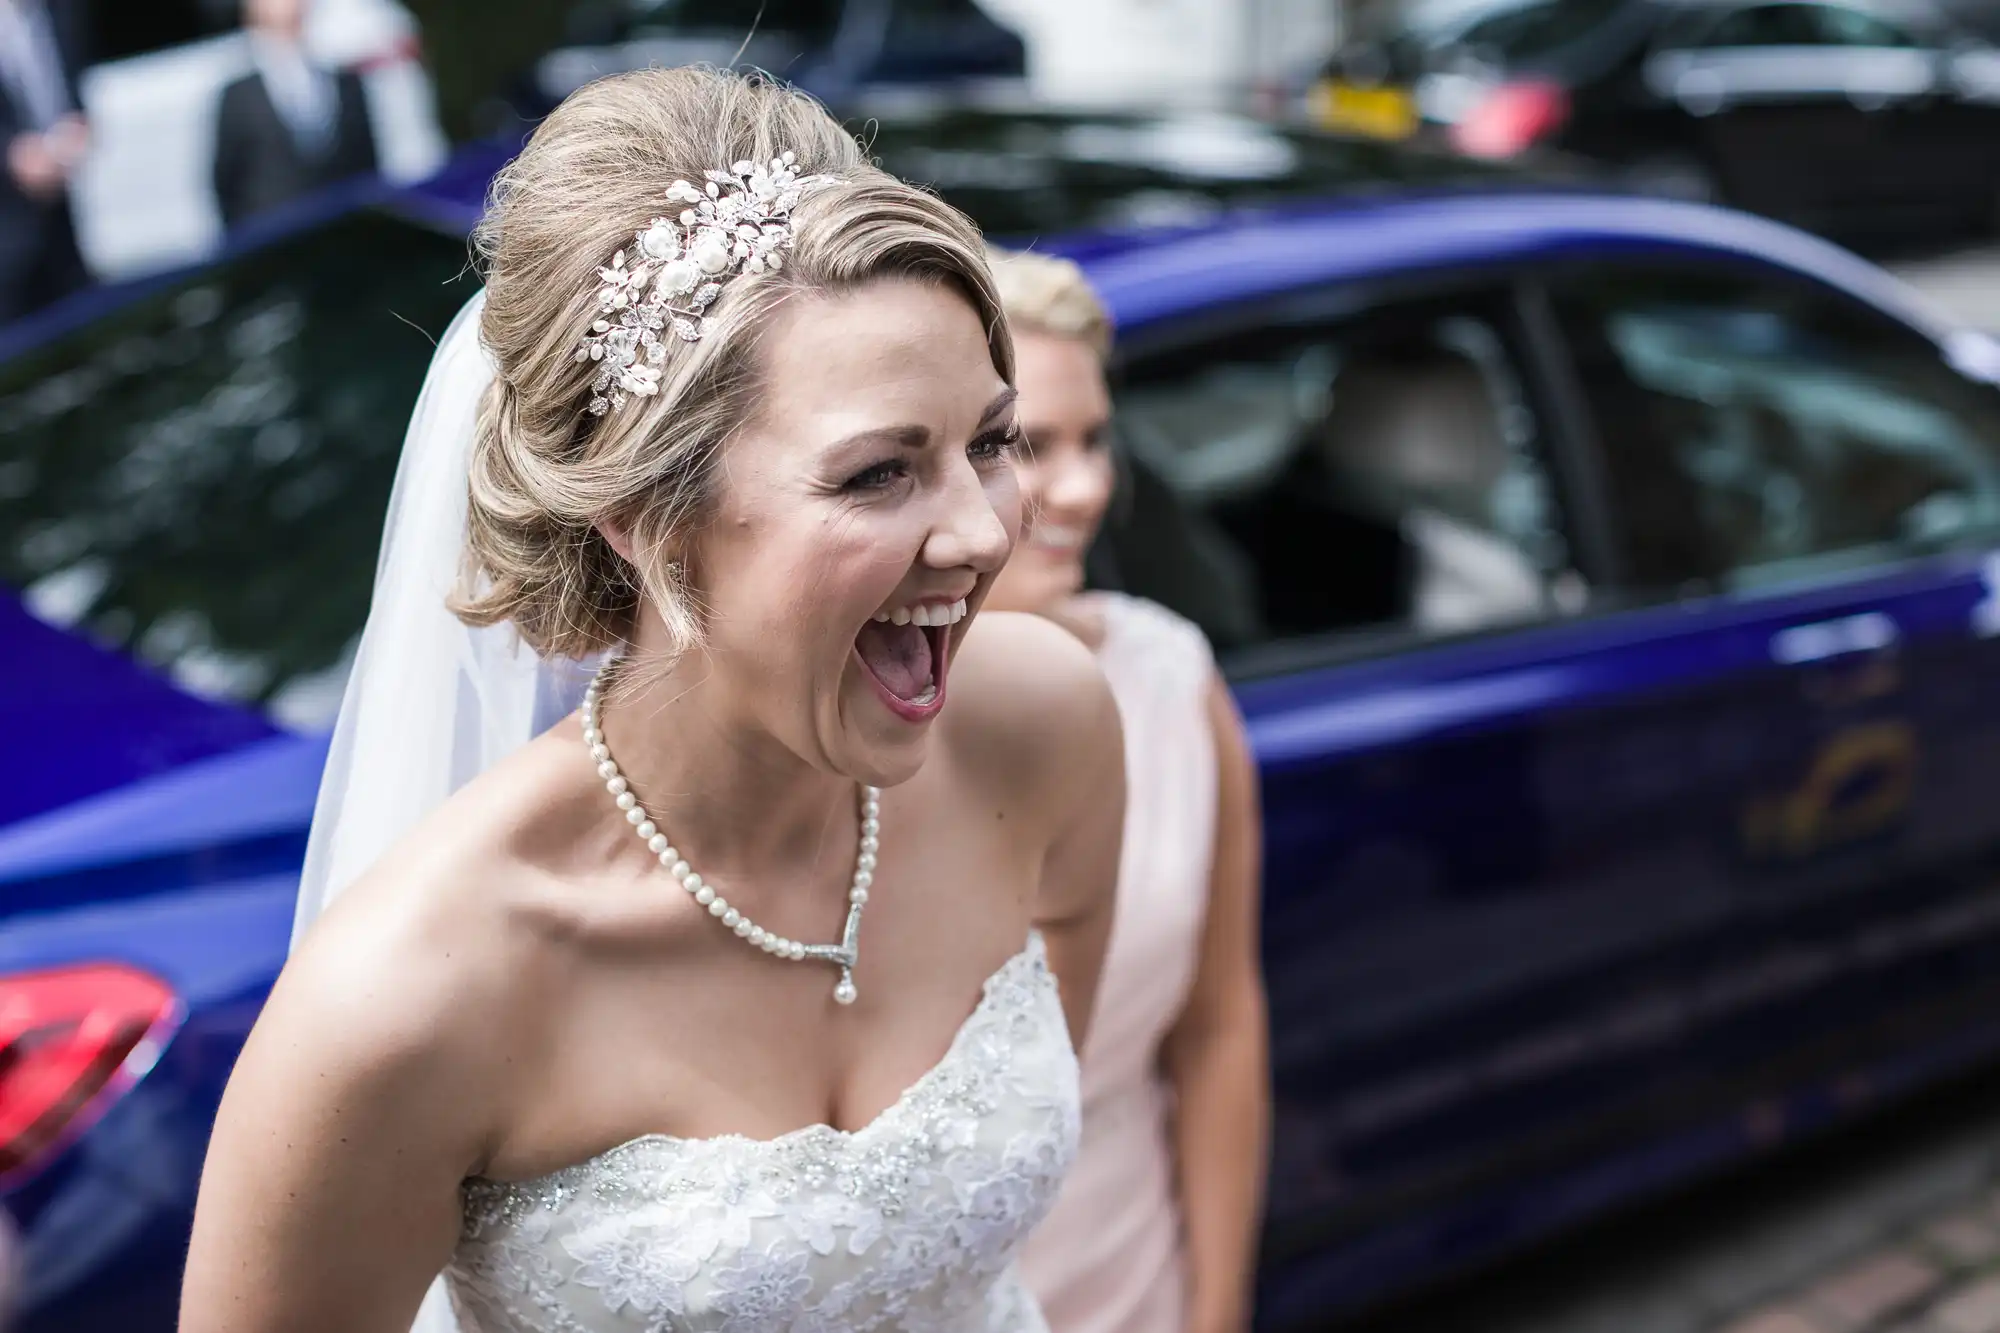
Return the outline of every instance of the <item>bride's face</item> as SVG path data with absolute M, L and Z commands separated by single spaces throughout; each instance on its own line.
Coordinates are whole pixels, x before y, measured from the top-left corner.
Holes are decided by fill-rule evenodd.
M 1010 455 L 1016 432 L 1012 392 L 994 368 L 981 322 L 969 303 L 946 285 L 888 279 L 841 296 L 799 299 L 779 312 L 764 339 L 762 409 L 724 453 L 715 519 L 696 540 L 692 573 L 703 600 L 709 670 L 733 702 L 809 763 L 877 785 L 900 783 L 922 763 L 929 725 L 948 701 L 949 660 L 993 578 L 1006 562 L 1020 523 L 1020 499 Z

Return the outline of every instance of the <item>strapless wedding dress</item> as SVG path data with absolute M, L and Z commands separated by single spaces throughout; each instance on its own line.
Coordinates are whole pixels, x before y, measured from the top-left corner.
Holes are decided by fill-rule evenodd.
M 1075 1150 L 1079 1126 L 1077 1063 L 1041 939 L 1036 936 L 992 977 L 943 1059 L 875 1120 L 854 1132 L 816 1125 L 773 1139 L 643 1137 L 541 1179 L 520 1183 L 466 1182 L 464 1233 L 445 1278 L 464 1333 L 1046 1333 L 1042 1315 L 1013 1275 L 1015 1250 L 1050 1206 Z

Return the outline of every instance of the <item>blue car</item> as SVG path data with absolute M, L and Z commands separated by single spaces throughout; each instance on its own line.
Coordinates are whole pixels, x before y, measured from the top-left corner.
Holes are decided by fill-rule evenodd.
M 2000 347 L 1933 317 L 1881 270 L 1784 226 L 1699 205 L 1592 192 L 1572 182 L 1228 120 L 913 113 L 881 119 L 874 149 L 894 171 L 935 183 L 996 234 L 1036 238 L 1085 262 L 1119 319 L 1117 413 L 1130 473 L 1095 575 L 1178 608 L 1210 634 L 1245 712 L 1267 800 L 1266 952 L 1274 1029 L 1276 1135 L 1258 1319 L 1294 1330 L 1758 1152 L 1995 1056 L 2000 1039 L 2000 445 Z M 0 1196 L 26 1234 L 25 1333 L 169 1330 L 205 1140 L 226 1074 L 287 951 L 295 880 L 345 661 L 366 610 L 381 512 L 429 343 L 470 292 L 463 238 L 498 153 L 473 149 L 419 192 L 359 188 L 304 208 L 204 268 L 94 297 L 0 339 Z

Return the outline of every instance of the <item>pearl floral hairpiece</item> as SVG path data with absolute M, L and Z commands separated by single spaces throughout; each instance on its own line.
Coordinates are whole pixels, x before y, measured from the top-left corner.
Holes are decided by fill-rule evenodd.
M 740 273 L 777 272 L 781 267 L 780 253 L 792 245 L 791 212 L 806 190 L 831 178 L 798 175 L 795 154 L 788 151 L 764 165 L 740 160 L 729 171 L 706 170 L 704 188 L 679 179 L 667 190 L 668 201 L 684 205 L 676 220 L 658 216 L 637 237 L 634 255 L 619 249 L 609 267 L 600 269 L 599 316 L 576 349 L 575 360 L 599 362 L 588 411 L 597 416 L 624 405 L 629 396 L 648 397 L 658 392 L 669 331 L 683 341 L 696 342 L 711 328 L 707 310 L 719 296 L 723 282 Z

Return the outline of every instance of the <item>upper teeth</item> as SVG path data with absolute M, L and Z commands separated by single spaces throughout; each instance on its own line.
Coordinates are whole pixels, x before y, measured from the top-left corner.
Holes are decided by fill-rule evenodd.
M 891 611 L 879 612 L 873 617 L 874 621 L 899 625 L 910 624 L 926 627 L 944 626 L 957 623 L 967 614 L 967 605 L 964 598 L 948 605 L 932 604 L 921 604 L 911 607 L 901 607 Z

